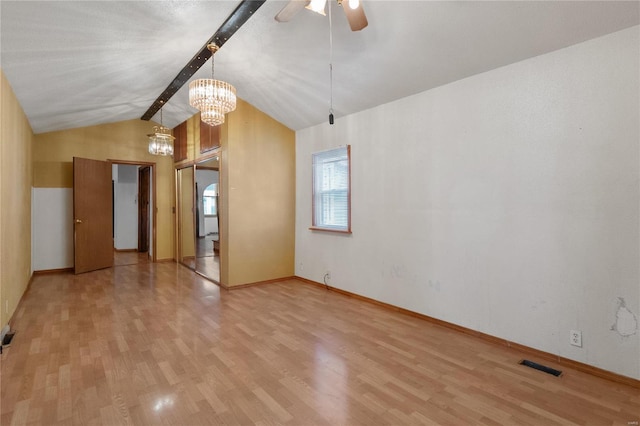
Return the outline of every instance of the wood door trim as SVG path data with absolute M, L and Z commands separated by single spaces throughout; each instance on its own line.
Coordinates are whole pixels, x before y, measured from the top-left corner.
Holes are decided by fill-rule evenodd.
M 138 176 L 138 216 L 137 220 L 138 224 L 138 244 L 137 251 L 149 253 L 149 236 L 150 199 L 149 193 L 150 194 L 151 166 L 141 166 L 137 168 Z
M 153 162 L 133 161 L 125 160 L 109 159 L 105 160 L 113 164 L 131 165 L 142 166 L 155 166 L 156 164 L 157 163 Z

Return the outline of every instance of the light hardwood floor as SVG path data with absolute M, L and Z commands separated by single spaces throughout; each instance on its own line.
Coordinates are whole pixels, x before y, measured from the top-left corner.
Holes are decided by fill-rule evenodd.
M 135 251 L 114 251 L 114 266 L 120 266 L 133 265 L 142 263 L 146 263 L 150 262 L 149 255 L 147 252 L 142 253 Z
M 213 245 L 213 241 L 218 239 L 218 235 L 208 235 L 205 237 L 196 239 L 196 249 L 195 270 L 207 277 L 216 282 L 220 282 L 220 260 L 219 255 L 214 253 Z
M 227 292 L 181 266 L 169 263 L 143 263 L 98 271 L 77 276 L 65 273 L 36 276 L 16 313 L 12 327 L 18 331 L 11 346 L 3 352 L 1 364 L 0 424 L 190 425 L 209 424 L 311 425 L 500 424 L 549 425 L 559 424 L 636 425 L 640 417 L 640 391 L 563 367 L 564 375 L 558 378 L 517 364 L 524 354 L 414 318 L 297 281 L 291 280 Z

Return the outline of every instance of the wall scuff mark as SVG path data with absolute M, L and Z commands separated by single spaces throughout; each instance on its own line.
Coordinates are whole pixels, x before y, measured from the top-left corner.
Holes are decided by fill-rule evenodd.
M 637 317 L 626 307 L 626 303 L 624 298 L 620 297 L 618 299 L 618 306 L 616 310 L 616 319 L 610 330 L 617 332 L 621 337 L 628 337 L 636 334 L 638 327 Z

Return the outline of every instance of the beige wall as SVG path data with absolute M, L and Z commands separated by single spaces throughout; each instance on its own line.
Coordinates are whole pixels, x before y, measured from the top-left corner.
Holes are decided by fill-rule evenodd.
M 0 329 L 7 324 L 28 285 L 31 274 L 31 197 L 32 175 L 32 153 L 33 133 L 27 119 L 2 70 L 0 70 L 0 202 Z
M 148 145 L 146 135 L 152 131 L 153 123 L 136 119 L 127 121 L 46 133 L 35 135 L 33 148 L 34 186 L 46 188 L 72 188 L 72 162 L 74 156 L 100 160 L 110 160 L 151 162 L 156 164 L 156 206 L 157 210 L 156 225 L 157 250 L 156 254 L 157 260 L 174 259 L 174 217 L 173 208 L 175 204 L 174 191 L 174 171 L 171 157 L 154 156 L 148 153 Z
M 215 155 L 220 155 L 220 252 L 221 272 L 220 281 L 223 286 L 230 287 L 292 276 L 294 272 L 295 190 L 295 132 L 238 98 L 237 109 L 228 115 L 221 129 L 221 149 L 200 154 L 200 115 L 196 114 L 187 120 L 187 159 L 175 164 L 176 169 L 186 167 Z M 188 238 L 192 238 L 193 231 L 189 230 Z
M 286 127 L 244 101 L 238 100 L 237 110 L 227 115 L 227 120 L 222 130 L 221 199 L 221 283 L 229 287 L 290 276 L 294 275 L 295 187 L 295 133 Z

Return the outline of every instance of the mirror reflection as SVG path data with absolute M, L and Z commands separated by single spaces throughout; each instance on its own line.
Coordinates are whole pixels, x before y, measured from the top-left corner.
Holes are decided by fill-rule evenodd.
M 195 271 L 208 278 L 219 283 L 220 279 L 220 269 L 219 246 L 220 242 L 218 201 L 219 197 L 219 158 L 215 157 L 206 161 L 196 164 L 195 181 L 195 236 L 196 246 Z
M 177 170 L 176 185 L 178 196 L 177 198 L 178 204 L 178 258 L 180 262 L 191 269 L 195 269 L 196 263 L 196 253 L 194 239 L 194 219 L 193 215 L 194 197 L 194 167 L 190 167 Z

